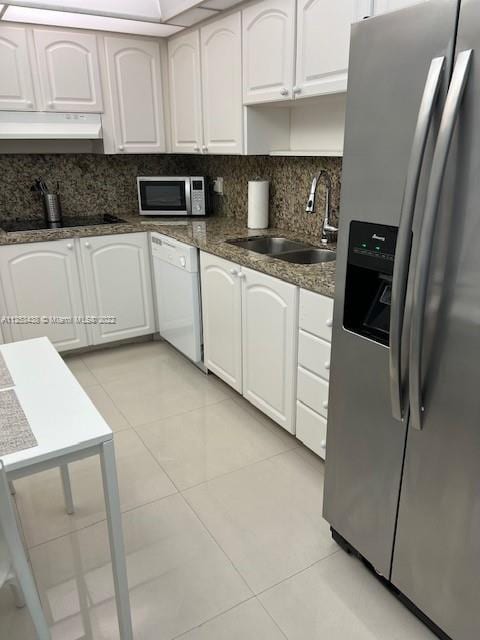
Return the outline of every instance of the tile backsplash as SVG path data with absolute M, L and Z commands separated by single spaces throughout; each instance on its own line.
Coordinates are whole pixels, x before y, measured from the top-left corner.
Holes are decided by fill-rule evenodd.
M 224 196 L 214 196 L 214 213 L 246 222 L 248 180 L 260 178 L 270 180 L 270 226 L 320 235 L 324 204 L 324 185 L 320 184 L 317 191 L 316 214 L 305 214 L 305 208 L 312 179 L 321 168 L 327 170 L 332 180 L 331 206 L 333 222 L 338 221 L 341 165 L 341 158 L 300 157 L 234 156 L 154 155 L 107 156 L 92 154 L 54 154 L 48 155 L 0 155 L 0 218 L 22 218 L 43 216 L 41 202 L 30 190 L 35 178 L 42 176 L 51 189 L 59 183 L 63 210 L 65 215 L 82 215 L 108 213 L 116 215 L 131 214 L 138 210 L 136 187 L 136 175 L 204 175 L 224 178 Z

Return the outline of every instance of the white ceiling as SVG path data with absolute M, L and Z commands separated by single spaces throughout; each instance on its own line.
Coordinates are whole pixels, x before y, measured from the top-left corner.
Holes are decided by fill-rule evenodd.
M 162 37 L 167 37 L 184 28 L 194 25 L 242 2 L 242 0 L 9 0 L 0 5 L 0 20 L 5 21 L 119 32 Z

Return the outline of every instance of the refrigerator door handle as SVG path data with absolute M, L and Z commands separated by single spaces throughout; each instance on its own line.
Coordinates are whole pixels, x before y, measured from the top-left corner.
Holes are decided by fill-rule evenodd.
M 425 210 L 421 229 L 418 256 L 415 272 L 413 298 L 412 324 L 410 337 L 409 366 L 409 395 L 412 427 L 421 431 L 424 408 L 422 394 L 422 351 L 426 300 L 433 245 L 432 241 L 447 161 L 467 82 L 473 54 L 473 50 L 466 50 L 459 53 L 457 57 L 441 120 L 439 132 L 435 148 L 428 188 Z
M 393 417 L 398 420 L 404 420 L 404 409 L 402 405 L 402 373 L 401 369 L 402 347 L 402 338 L 404 322 L 404 313 L 411 249 L 412 227 L 421 171 L 423 164 L 426 145 L 436 105 L 445 64 L 445 56 L 432 59 L 428 73 L 420 106 L 411 150 L 406 179 L 396 246 L 392 287 L 391 316 L 390 320 L 389 359 L 391 401 Z

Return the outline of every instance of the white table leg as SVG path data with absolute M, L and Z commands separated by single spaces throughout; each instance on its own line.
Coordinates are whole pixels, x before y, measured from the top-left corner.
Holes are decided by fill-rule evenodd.
M 72 515 L 74 512 L 74 507 L 71 486 L 69 471 L 67 464 L 62 464 L 60 467 L 61 476 L 63 488 L 65 503 L 67 514 Z
M 105 498 L 107 519 L 111 552 L 113 577 L 115 590 L 120 636 L 120 640 L 133 640 L 133 636 L 126 564 L 118 486 L 113 440 L 103 442 L 100 455 Z

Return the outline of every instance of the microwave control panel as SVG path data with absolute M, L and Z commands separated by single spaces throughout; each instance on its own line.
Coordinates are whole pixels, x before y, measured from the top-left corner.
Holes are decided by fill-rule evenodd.
M 205 181 L 204 177 L 191 177 L 191 212 L 193 216 L 197 215 L 204 216 L 206 213 L 206 202 L 205 185 Z

